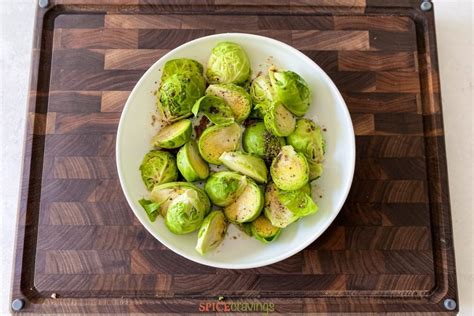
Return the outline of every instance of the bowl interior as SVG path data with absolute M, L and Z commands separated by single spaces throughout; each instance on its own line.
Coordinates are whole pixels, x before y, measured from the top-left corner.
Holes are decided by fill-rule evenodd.
M 118 169 L 121 185 L 130 206 L 140 221 L 153 236 L 173 251 L 193 261 L 210 266 L 235 269 L 259 267 L 280 261 L 300 251 L 321 235 L 334 219 L 340 210 L 347 196 L 352 180 L 355 161 L 355 144 L 353 128 L 349 113 L 342 97 L 333 83 L 320 67 L 299 51 L 281 42 L 265 37 L 247 34 L 231 33 L 204 37 L 185 44 L 175 49 L 160 59 L 144 74 L 131 93 L 123 111 L 118 129 L 116 153 Z M 286 228 L 275 242 L 265 245 L 253 238 L 247 236 L 231 225 L 224 241 L 217 249 L 201 257 L 194 249 L 198 233 L 179 236 L 171 233 L 165 226 L 162 217 L 151 223 L 137 200 L 149 196 L 140 176 L 139 166 L 143 157 L 151 148 L 150 141 L 160 127 L 152 125 L 152 115 L 156 114 L 156 109 L 154 92 L 159 84 L 162 67 L 167 60 L 177 58 L 192 58 L 200 62 L 205 66 L 212 48 L 220 41 L 232 41 L 242 45 L 251 59 L 253 76 L 273 65 L 279 68 L 298 72 L 308 83 L 312 92 L 312 104 L 306 116 L 318 122 L 325 130 L 325 136 L 327 144 L 323 176 L 313 183 L 313 197 L 320 207 L 318 213 L 304 218 Z

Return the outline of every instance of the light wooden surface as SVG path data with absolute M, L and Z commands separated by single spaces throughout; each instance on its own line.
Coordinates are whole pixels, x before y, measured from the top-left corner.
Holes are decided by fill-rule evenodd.
M 99 104 L 101 112 L 110 112 L 111 118 L 115 117 L 114 114 L 120 107 L 120 101 L 118 100 L 123 100 L 125 92 L 121 93 L 114 94 L 114 92 L 109 93 L 102 93 L 100 96 L 100 100 L 95 103 L 89 100 L 95 100 L 99 96 L 85 94 L 80 97 L 90 98 L 84 103 L 90 106 L 95 104 Z M 128 56 L 129 52 L 125 51 L 127 48 L 122 51 L 117 51 L 123 48 L 112 48 L 111 51 L 105 51 L 105 61 L 109 60 L 108 67 L 111 69 L 125 70 L 130 69 L 136 69 L 137 65 L 130 65 L 129 61 L 130 59 Z M 97 170 L 87 171 L 84 175 L 84 173 L 69 175 L 65 174 L 65 170 L 68 169 L 63 167 L 68 165 L 66 164 L 79 163 L 86 164 L 87 166 L 87 161 L 81 161 L 79 162 L 68 159 L 59 159 L 62 161 L 57 161 L 57 164 L 54 169 L 53 173 L 53 177 L 79 177 L 104 176 L 106 177 L 110 175 L 106 169 L 104 172 L 103 168 L 98 168 L 101 170 Z M 48 122 L 52 122 L 56 123 L 51 125 L 55 127 L 54 129 L 45 129 L 45 133 L 57 133 L 61 134 L 63 132 L 68 133 L 75 130 L 70 128 L 77 128 L 66 120 L 66 123 L 60 124 L 63 119 L 62 117 L 56 117 L 54 115 L 48 118 Z M 397 62 L 404 61 L 403 65 L 409 69 L 413 69 L 414 65 L 409 62 L 409 58 L 405 55 L 401 54 L 396 54 L 396 56 L 389 56 L 389 62 L 387 62 L 387 65 L 372 63 L 365 66 L 369 67 L 373 67 L 373 71 L 380 71 L 380 67 L 386 67 L 390 66 L 390 60 L 396 60 Z M 373 119 L 362 113 L 359 117 L 355 119 L 359 121 L 359 131 L 361 131 L 360 136 L 364 133 L 370 134 L 375 130 L 375 126 Z M 361 67 L 359 62 L 354 63 L 353 57 L 357 59 L 358 55 L 352 56 L 347 56 L 342 53 L 339 57 L 343 59 L 343 66 L 341 67 L 348 68 L 347 71 L 353 70 L 357 71 L 357 69 L 352 69 L 355 67 Z M 379 78 L 375 78 L 375 83 L 379 83 L 378 87 L 388 87 L 385 89 L 389 89 L 393 86 L 390 83 L 391 77 L 387 77 L 383 75 Z M 74 45 L 79 45 L 76 43 L 65 40 L 60 42 L 60 46 L 65 45 L 66 49 L 71 48 L 70 46 L 73 44 L 72 48 L 76 48 Z M 141 63 L 146 63 L 151 57 L 144 53 L 143 59 L 139 58 L 139 65 L 144 65 Z M 68 95 L 63 95 L 59 94 L 56 96 L 58 104 L 61 104 L 61 98 L 65 98 L 67 99 Z M 381 170 L 390 170 L 392 167 L 386 167 L 389 169 L 381 169 L 378 171 L 369 170 L 369 178 L 371 173 L 376 172 L 376 174 L 380 174 Z M 105 145 L 97 145 L 102 148 L 107 146 L 111 143 L 107 138 L 103 141 Z M 148 48 L 152 50 L 145 53 L 157 54 L 161 53 L 154 48 Z M 129 27 L 126 25 L 130 25 L 134 27 L 138 26 L 130 24 L 137 23 L 146 23 L 141 21 L 135 22 L 128 22 L 124 27 Z M 74 83 L 76 88 L 82 88 L 85 83 L 79 83 Z M 357 97 L 353 97 L 353 102 L 348 102 L 352 104 L 359 105 L 361 104 L 357 102 Z M 450 113 L 449 108 L 447 111 L 446 100 L 445 102 L 444 110 L 445 112 L 445 118 L 447 115 L 446 113 Z M 412 101 L 415 103 L 410 103 L 409 100 L 405 100 L 404 105 L 411 104 L 416 104 L 416 101 Z M 73 224 L 77 219 L 72 216 L 70 218 Z M 298 40 L 299 36 L 304 36 L 304 33 L 300 34 L 296 33 Z M 343 45 L 338 47 L 340 49 L 344 49 L 343 44 L 336 43 L 339 45 Z M 68 209 L 64 204 L 59 206 L 64 209 Z M 363 51 L 365 46 L 360 46 L 359 49 Z M 366 55 L 361 55 L 366 58 L 370 58 L 370 56 Z M 384 99 L 384 103 L 392 104 L 394 103 L 390 102 L 386 102 Z M 443 91 L 446 91 L 445 87 L 446 83 L 443 86 Z M 61 258 L 52 258 L 52 261 L 56 259 L 61 260 Z M 108 23 L 117 23 L 117 21 L 111 21 Z M 410 87 L 411 90 L 412 85 L 404 87 L 406 88 Z M 451 158 L 448 151 L 448 157 L 450 160 Z M 456 180 L 451 178 L 451 183 Z M 164 280 L 163 286 L 167 286 Z M 134 40 L 133 36 L 128 39 Z M 384 128 L 385 132 L 386 133 L 388 129 Z M 125 40 L 124 45 L 128 45 Z M 448 149 L 449 151 L 449 139 L 448 141 Z M 75 100 L 79 99 L 76 95 Z M 376 104 L 374 104 L 374 109 L 376 108 Z M 81 34 L 72 34 L 77 35 L 81 36 Z M 363 86 L 362 89 L 368 88 Z M 334 45 L 329 43 L 326 45 Z M 409 111 L 408 107 L 405 111 Z M 71 122 L 75 122 L 71 118 Z M 465 169 L 463 169 L 463 173 L 465 173 Z M 95 218 L 92 222 L 96 222 Z M 8 293 L 5 297 L 9 297 Z M 465 303 L 461 301 L 461 305 Z M 112 46 L 115 44 L 111 42 Z M 355 88 L 350 86 L 349 86 L 349 88 Z M 376 116 L 381 117 L 380 114 Z M 389 123 L 387 121 L 384 125 Z M 458 257 L 459 259 L 459 253 L 457 253 Z M 437 32 L 440 32 L 439 28 Z M 125 37 L 126 40 L 129 37 Z M 360 88 L 362 87 L 354 87 L 356 88 Z M 415 92 L 418 90 L 415 88 Z M 415 130 L 411 130 L 412 133 Z M 101 174 L 97 174 L 98 171 Z M 100 261 L 100 258 L 96 259 Z M 413 127 L 407 127 L 410 128 L 415 128 Z M 66 34 L 66 39 L 68 34 Z M 442 45 L 439 43 L 440 47 Z M 470 187 L 472 188 L 472 183 Z M 131 58 L 135 59 L 136 57 Z M 319 49 L 322 47 L 318 47 Z M 53 210 L 54 213 L 54 207 Z

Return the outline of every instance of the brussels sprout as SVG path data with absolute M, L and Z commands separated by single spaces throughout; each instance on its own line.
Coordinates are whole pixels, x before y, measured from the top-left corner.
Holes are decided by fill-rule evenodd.
M 221 172 L 213 173 L 208 179 L 204 187 L 205 191 L 214 205 L 224 207 L 229 205 L 236 200 L 239 195 L 243 192 L 247 185 L 247 178 L 244 176 L 234 172 L 224 171 Z
M 243 133 L 243 137 L 242 141 L 243 149 L 247 152 L 258 156 L 262 158 L 269 164 L 273 161 L 274 157 L 278 154 L 282 146 L 286 144 L 285 138 L 275 136 L 268 131 L 267 130 L 263 122 L 255 122 L 248 126 Z
M 298 219 L 299 217 L 297 216 L 281 203 L 278 197 L 278 193 L 280 190 L 273 184 L 275 183 L 271 183 L 266 186 L 265 197 L 265 202 L 264 213 L 267 218 L 271 221 L 272 225 L 277 227 L 284 228 L 286 227 Z
M 303 78 L 296 73 L 291 71 L 278 71 L 270 68 L 269 73 L 271 84 L 278 98 L 290 112 L 297 116 L 303 116 L 310 106 L 311 94 L 309 87 Z
M 194 190 L 188 189 L 170 202 L 166 214 L 165 223 L 169 230 L 175 234 L 186 234 L 199 229 L 207 212 L 204 205 L 199 199 L 198 191 Z
M 278 102 L 272 104 L 265 113 L 264 118 L 264 122 L 265 126 L 273 135 L 283 137 L 290 135 L 294 131 L 296 124 L 296 120 L 292 113 L 288 111 L 282 103 Z
M 171 203 L 179 196 L 186 193 L 189 190 L 197 192 L 198 199 L 202 205 L 202 207 L 205 211 L 206 215 L 210 211 L 211 205 L 209 199 L 204 191 L 196 186 L 190 183 L 186 182 L 171 182 L 169 183 L 162 184 L 154 187 L 150 195 L 151 201 L 160 205 L 159 211 L 162 216 L 166 218 L 167 211 Z
M 282 190 L 297 190 L 307 184 L 309 176 L 309 168 L 304 155 L 296 152 L 290 144 L 282 147 L 281 151 L 273 161 L 270 170 L 271 175 L 274 182 L 277 187 Z
M 183 74 L 187 73 L 203 75 L 203 66 L 198 62 L 192 59 L 182 58 L 180 59 L 175 59 L 167 61 L 164 66 L 162 72 L 161 81 L 163 82 L 171 76 L 175 74 Z
M 177 153 L 177 167 L 187 182 L 191 182 L 199 180 L 203 180 L 207 178 L 209 174 L 209 168 L 207 163 L 200 156 L 197 144 L 195 140 L 191 140 L 183 146 Z
M 273 226 L 270 220 L 265 217 L 264 215 L 260 215 L 257 219 L 250 224 L 252 235 L 258 240 L 264 243 L 268 243 L 274 240 L 278 237 L 281 232 L 281 228 Z
M 232 111 L 236 122 L 240 123 L 244 121 L 249 115 L 252 108 L 252 102 L 250 96 L 247 91 L 243 88 L 237 85 L 229 83 L 230 84 L 214 84 L 209 86 L 206 91 L 206 95 L 216 96 L 221 98 L 228 104 Z
M 271 104 L 272 102 L 276 101 L 276 96 L 271 84 L 270 80 L 268 76 L 260 75 L 253 80 L 250 89 L 250 94 L 253 104 L 263 108 L 267 105 Z
M 199 231 L 198 236 L 197 244 L 195 248 L 202 256 L 208 251 L 217 247 L 222 241 L 224 239 L 227 228 L 227 222 L 224 215 L 222 211 L 216 211 L 211 212 L 204 220 Z
M 267 174 L 267 168 L 264 161 L 260 158 L 251 154 L 240 152 L 224 152 L 220 157 L 220 161 L 228 168 L 235 171 L 239 172 L 251 178 L 260 183 L 266 183 L 268 175 Z
M 241 223 L 250 222 L 257 218 L 260 214 L 263 208 L 264 202 L 264 197 L 262 192 L 259 186 L 251 179 L 247 179 L 247 185 L 244 190 L 233 203 L 225 207 L 224 212 L 229 221 L 236 223 Z
M 175 159 L 172 154 L 162 151 L 157 150 L 153 150 L 146 154 L 140 166 L 141 176 L 144 183 L 148 190 L 152 190 L 154 186 L 164 183 L 169 182 L 176 181 L 178 175 L 178 171 Z
M 251 73 L 250 62 L 246 53 L 242 47 L 235 43 L 229 42 L 221 42 L 212 49 L 211 55 L 208 61 L 206 72 L 206 77 L 211 84 L 216 83 L 225 83 L 244 84 L 249 78 Z
M 162 128 L 152 140 L 152 144 L 154 147 L 170 149 L 179 147 L 183 145 L 190 140 L 192 132 L 192 123 L 189 119 L 184 119 Z
M 309 181 L 313 180 L 317 178 L 322 174 L 323 168 L 322 163 L 324 156 L 324 139 L 322 133 L 321 128 L 312 121 L 308 119 L 298 119 L 296 126 L 295 131 L 287 137 L 288 144 L 292 145 L 296 151 L 301 153 L 305 156 L 309 166 Z
M 316 213 L 318 209 L 318 207 L 307 193 L 303 189 L 292 191 L 283 191 L 278 189 L 272 182 L 271 184 L 267 185 L 265 195 L 265 203 L 264 214 L 271 222 L 273 226 L 284 228 L 298 219 L 305 216 Z
M 198 112 L 202 112 L 211 122 L 217 125 L 226 125 L 234 122 L 234 118 L 232 110 L 225 101 L 221 98 L 214 96 L 203 96 L 195 103 L 192 109 L 193 114 L 197 117 Z
M 218 165 L 222 164 L 219 158 L 223 152 L 228 152 L 237 150 L 240 144 L 241 130 L 240 126 L 235 123 L 228 125 L 218 125 L 207 128 L 203 133 L 199 139 L 199 151 L 204 160 L 210 163 Z
M 318 209 L 318 207 L 309 194 L 308 194 L 302 189 L 299 190 L 289 191 L 278 190 L 278 198 L 281 203 L 292 212 L 299 217 L 303 217 L 315 213 Z
M 157 105 L 159 110 L 166 121 L 175 121 L 191 115 L 191 111 L 194 104 L 198 99 L 204 95 L 206 84 L 204 77 L 200 74 L 188 73 L 177 73 L 170 76 L 164 81 L 162 81 L 158 94 Z

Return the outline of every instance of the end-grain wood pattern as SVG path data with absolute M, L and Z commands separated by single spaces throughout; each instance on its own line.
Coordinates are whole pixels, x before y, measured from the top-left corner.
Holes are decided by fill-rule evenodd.
M 228 0 L 182 1 L 115 0 L 100 4 L 84 0 L 52 1 L 49 9 L 38 12 L 22 194 L 13 297 L 27 300 L 25 311 L 71 313 L 198 312 L 199 303 L 213 301 L 222 294 L 232 302 L 255 302 L 274 303 L 278 312 L 441 312 L 443 298 L 456 298 L 456 293 L 443 132 L 432 13 L 421 13 L 415 1 L 344 0 L 330 1 L 240 1 L 238 5 Z M 351 192 L 338 218 L 318 240 L 297 255 L 270 266 L 247 270 L 225 270 L 199 265 L 178 256 L 155 240 L 138 222 L 129 208 L 119 185 L 115 163 L 115 134 L 122 109 L 131 89 L 148 67 L 173 48 L 198 37 L 230 31 L 248 32 L 276 38 L 299 49 L 322 67 L 340 89 L 351 113 L 356 135 L 357 151 L 356 169 Z M 49 298 L 55 292 L 57 299 Z

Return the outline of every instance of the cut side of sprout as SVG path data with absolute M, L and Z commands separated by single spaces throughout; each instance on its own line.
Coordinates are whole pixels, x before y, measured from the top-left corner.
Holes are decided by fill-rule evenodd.
M 209 167 L 200 155 L 196 141 L 191 140 L 182 147 L 179 151 L 177 155 L 177 165 L 179 170 L 185 179 L 189 182 L 206 179 L 209 174 Z
M 220 161 L 227 167 L 232 170 L 239 172 L 251 178 L 260 183 L 267 183 L 267 173 L 268 173 L 266 165 L 263 159 L 253 155 L 240 152 L 224 152 L 220 157 Z
M 282 147 L 281 151 L 273 161 L 270 170 L 271 175 L 274 182 L 277 187 L 282 190 L 297 190 L 307 184 L 309 177 L 309 167 L 304 155 L 296 152 L 290 144 Z
M 168 149 L 177 148 L 183 145 L 190 140 L 192 132 L 192 122 L 188 119 L 184 119 L 167 126 L 166 126 L 159 131 L 157 135 L 153 138 L 152 142 L 153 146 L 160 148 L 164 148 Z
M 280 233 L 281 229 L 272 225 L 271 221 L 264 216 L 265 215 L 260 215 L 257 219 L 250 224 L 251 230 L 254 237 L 264 243 L 268 243 L 276 239 Z
M 195 248 L 202 256 L 207 252 L 217 247 L 222 241 L 224 239 L 227 228 L 227 223 L 224 215 L 222 211 L 216 211 L 211 212 L 204 220 L 199 231 L 198 236 L 197 244 Z
M 206 129 L 201 136 L 199 140 L 199 150 L 203 159 L 210 163 L 218 165 L 223 164 L 218 158 L 225 152 L 229 152 L 237 150 L 240 146 L 241 128 L 238 124 L 234 123 L 224 126 L 213 126 Z
M 245 189 L 241 195 L 231 204 L 225 208 L 224 212 L 229 221 L 236 223 L 241 223 L 250 222 L 257 218 L 260 214 L 264 204 L 264 199 L 263 194 L 261 190 L 256 183 L 252 180 L 248 179 L 248 183 Z

